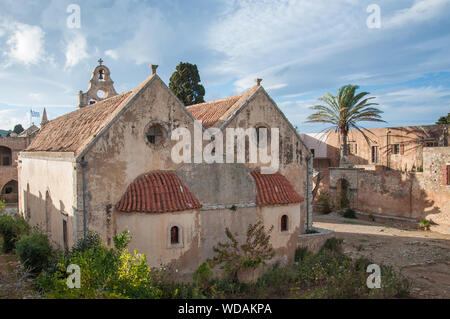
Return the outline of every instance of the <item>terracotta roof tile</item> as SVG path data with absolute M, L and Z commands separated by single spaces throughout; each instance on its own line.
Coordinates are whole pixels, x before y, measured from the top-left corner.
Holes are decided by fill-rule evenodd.
M 303 201 L 305 199 L 297 193 L 286 177 L 282 175 L 278 172 L 273 174 L 261 174 L 260 170 L 255 170 L 251 172 L 255 180 L 257 188 L 256 202 L 258 206 L 298 203 Z
M 254 86 L 249 90 L 245 93 L 239 95 L 233 96 L 226 98 L 208 102 L 187 106 L 187 108 L 197 120 L 202 121 L 203 127 L 207 128 L 215 126 L 216 127 L 229 119 L 234 113 L 250 96 L 254 92 L 260 87 L 258 86 Z
M 128 187 L 121 199 L 116 205 L 116 209 L 123 212 L 142 212 L 155 213 L 170 212 L 197 209 L 202 207 L 199 201 L 190 191 L 176 174 L 172 172 L 167 171 L 165 172 L 151 172 L 140 176 L 132 183 Z
M 94 137 L 120 110 L 121 106 L 125 104 L 133 91 L 129 91 L 112 97 L 82 108 L 66 114 L 48 122 L 40 131 L 25 151 L 38 151 L 71 152 L 79 153 Z

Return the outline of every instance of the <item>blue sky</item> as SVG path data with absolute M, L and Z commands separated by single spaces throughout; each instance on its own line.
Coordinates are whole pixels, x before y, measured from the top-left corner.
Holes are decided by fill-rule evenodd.
M 323 129 L 323 125 L 303 123 L 311 112 L 308 107 L 317 103 L 317 98 L 326 92 L 334 93 L 342 84 L 357 84 L 376 98 L 388 126 L 433 124 L 439 117 L 450 111 L 450 0 L 371 0 L 249 1 L 216 0 L 192 1 L 108 1 L 104 0 L 76 1 L 52 0 L 30 1 L 0 0 L 0 129 L 12 129 L 16 123 L 29 124 L 29 109 L 42 112 L 44 105 L 51 119 L 75 109 L 78 91 L 87 89 L 90 73 L 101 56 L 109 68 L 118 92 L 133 89 L 149 75 L 149 64 L 159 64 L 158 72 L 166 84 L 179 61 L 197 63 L 206 93 L 206 101 L 240 93 L 252 86 L 256 77 L 264 78 L 262 84 L 294 125 L 298 126 L 301 132 L 315 132 Z M 69 4 L 78 4 L 80 9 L 80 28 L 69 28 L 66 21 L 73 11 L 67 12 Z M 380 28 L 369 28 L 366 20 L 374 12 L 366 9 L 375 3 L 380 10 Z M 375 127 L 370 122 L 365 127 Z

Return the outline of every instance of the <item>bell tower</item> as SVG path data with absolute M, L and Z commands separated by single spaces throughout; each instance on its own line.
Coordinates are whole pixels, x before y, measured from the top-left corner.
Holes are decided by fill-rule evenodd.
M 115 91 L 114 84 L 110 77 L 110 70 L 103 64 L 103 60 L 100 58 L 98 61 L 99 65 L 93 70 L 89 84 L 88 90 L 84 93 L 81 91 L 79 91 L 79 102 L 78 107 L 81 108 L 97 102 L 110 97 L 117 95 L 117 92 Z

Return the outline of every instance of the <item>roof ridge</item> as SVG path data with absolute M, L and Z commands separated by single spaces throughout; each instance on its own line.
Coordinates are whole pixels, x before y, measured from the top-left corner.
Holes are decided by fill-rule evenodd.
M 192 107 L 202 106 L 207 104 L 211 104 L 224 101 L 235 98 L 243 96 L 246 93 L 242 93 L 240 94 L 239 94 L 222 98 L 210 101 L 208 101 L 200 103 L 187 106 L 186 106 L 188 109 Z

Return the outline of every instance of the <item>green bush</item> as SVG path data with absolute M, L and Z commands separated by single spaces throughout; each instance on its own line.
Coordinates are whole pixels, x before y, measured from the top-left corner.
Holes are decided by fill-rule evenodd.
M 321 247 L 320 252 L 326 251 L 326 250 L 331 252 L 342 253 L 343 247 L 343 239 L 338 239 L 334 237 L 327 239 L 323 246 Z
M 328 192 L 324 191 L 320 193 L 317 199 L 318 204 L 321 206 L 321 209 L 320 209 L 323 214 L 327 214 L 331 213 L 332 209 L 332 207 L 330 203 L 330 197 Z
M 211 268 L 208 263 L 204 262 L 198 268 L 194 274 L 193 277 L 195 283 L 202 287 L 206 287 L 210 281 L 213 275 Z
M 38 278 L 37 283 L 40 290 L 48 298 L 120 298 L 160 298 L 162 294 L 161 290 L 155 286 L 156 282 L 150 268 L 147 263 L 146 256 L 136 252 L 130 253 L 126 247 L 131 238 L 128 232 L 124 232 L 114 238 L 115 248 L 109 249 L 102 244 L 99 236 L 92 234 L 85 240 L 81 240 L 75 245 L 76 249 L 65 256 L 60 256 L 54 269 L 43 271 Z M 79 266 L 81 271 L 81 288 L 69 288 L 66 282 L 68 277 L 66 270 L 69 264 L 75 264 Z
M 31 272 L 36 274 L 40 272 L 44 267 L 46 267 L 52 253 L 52 250 L 47 236 L 41 233 L 35 232 L 28 235 L 23 235 L 18 241 L 16 245 L 16 251 L 23 265 L 28 268 Z
M 15 247 L 18 240 L 21 235 L 25 234 L 29 231 L 29 227 L 25 220 L 19 216 L 3 215 L 0 218 L 0 234 L 2 235 L 3 239 L 2 251 L 5 253 L 11 252 Z
M 423 230 L 430 230 L 431 225 L 431 221 L 424 218 L 425 219 L 420 220 L 419 223 L 419 228 Z
M 348 218 L 357 219 L 356 215 L 354 210 L 350 208 L 346 208 L 348 209 L 342 210 L 338 213 L 343 217 Z
M 100 248 L 102 244 L 100 235 L 98 233 L 90 231 L 86 234 L 86 238 L 82 238 L 80 239 L 73 245 L 72 249 L 72 253 L 79 252 L 91 249 L 96 249 Z

